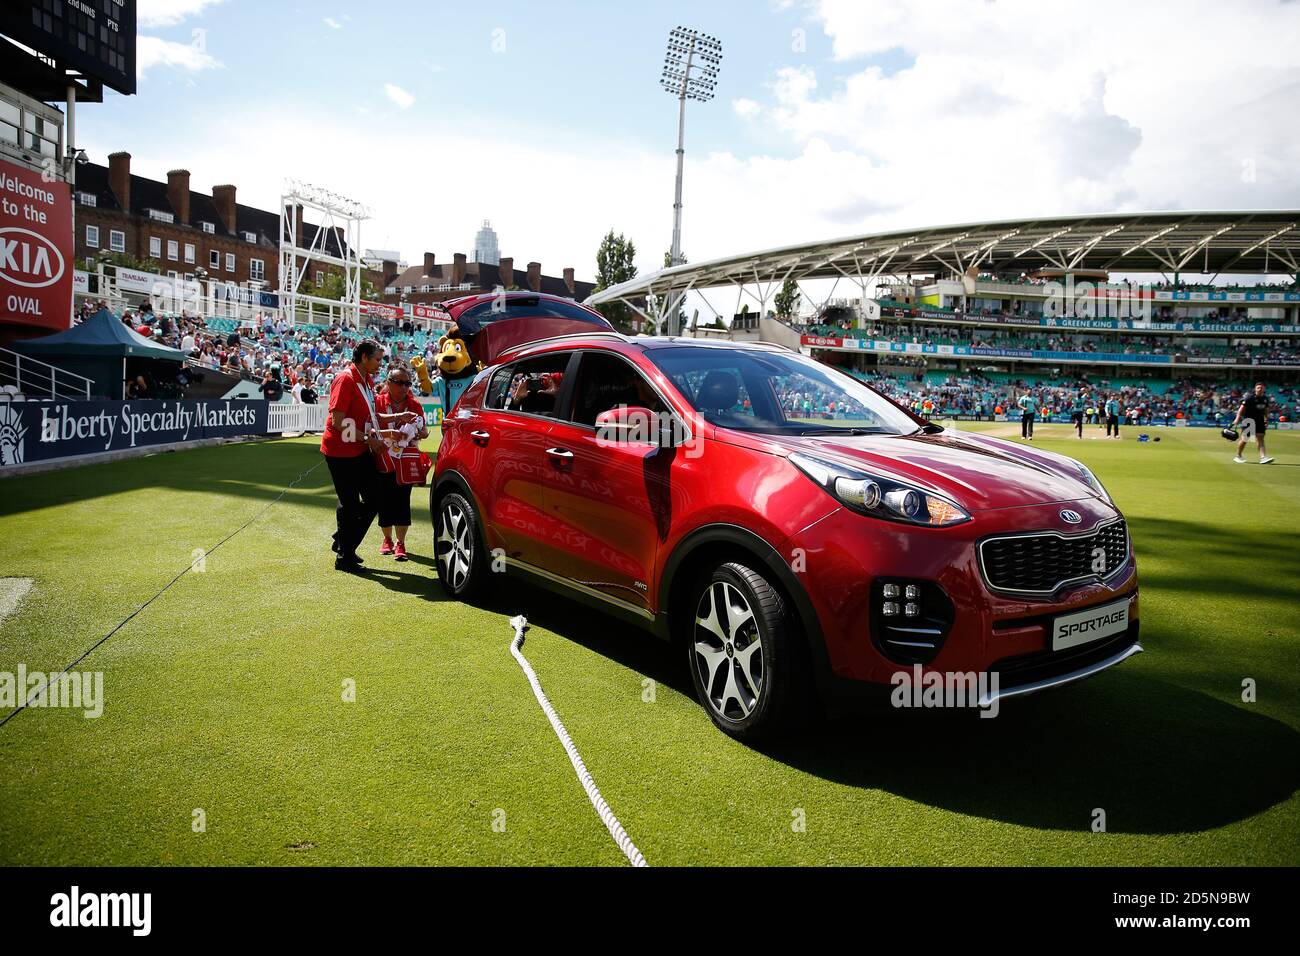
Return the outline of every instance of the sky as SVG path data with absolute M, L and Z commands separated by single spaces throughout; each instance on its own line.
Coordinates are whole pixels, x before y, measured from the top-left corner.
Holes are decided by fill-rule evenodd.
M 724 53 L 715 100 L 687 105 L 683 249 L 691 262 L 800 242 L 875 231 L 1039 215 L 1155 210 L 1300 208 L 1300 0 L 1087 0 L 768 0 L 643 4 L 582 2 L 478 3 L 243 0 L 140 0 L 138 93 L 78 107 L 77 136 L 94 162 L 125 148 L 135 173 L 163 180 L 168 169 L 187 167 L 197 190 L 234 182 L 240 202 L 275 210 L 285 178 L 295 177 L 360 201 L 373 212 L 362 228 L 363 247 L 396 249 L 412 263 L 431 250 L 442 263 L 470 247 L 482 219 L 491 219 L 505 256 L 594 279 L 596 248 L 610 228 L 634 240 L 642 273 L 658 269 L 671 242 L 677 103 L 658 83 L 668 31 L 680 24 L 721 38 Z

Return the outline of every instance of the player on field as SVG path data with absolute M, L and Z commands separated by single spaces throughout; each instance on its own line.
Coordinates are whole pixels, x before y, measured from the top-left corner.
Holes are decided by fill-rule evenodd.
M 1265 437 L 1269 399 L 1264 383 L 1256 383 L 1253 393 L 1247 395 L 1238 410 L 1231 427 L 1235 428 L 1240 423 L 1244 423 L 1237 446 L 1234 463 L 1246 463 L 1242 456 L 1245 446 L 1253 433 L 1258 447 L 1260 465 L 1274 462 L 1274 458 L 1266 456 Z
M 1033 440 L 1034 423 L 1037 409 L 1037 400 L 1027 391 L 1018 399 L 1017 403 L 1022 412 L 1022 439 Z

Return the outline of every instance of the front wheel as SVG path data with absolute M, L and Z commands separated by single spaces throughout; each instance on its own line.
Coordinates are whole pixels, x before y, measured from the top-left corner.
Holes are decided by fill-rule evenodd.
M 486 589 L 489 570 L 477 513 L 472 503 L 458 492 L 451 492 L 439 499 L 435 513 L 435 561 L 440 582 L 449 595 L 460 600 L 468 600 L 482 595 Z
M 792 727 L 802 709 L 806 685 L 802 643 L 782 595 L 759 573 L 741 563 L 729 562 L 717 566 L 695 591 L 687 648 L 696 696 L 718 728 L 744 742 L 755 742 Z

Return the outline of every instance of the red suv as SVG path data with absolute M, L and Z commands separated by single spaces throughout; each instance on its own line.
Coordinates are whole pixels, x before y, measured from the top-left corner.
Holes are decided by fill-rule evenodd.
M 1082 678 L 1139 653 L 1137 575 L 1125 520 L 1089 468 L 1060 454 L 932 425 L 842 372 L 776 346 L 666 338 L 629 338 L 611 332 L 560 336 L 509 350 L 475 379 L 445 420 L 431 495 L 438 577 L 449 594 L 464 599 L 488 590 L 501 570 L 530 578 L 682 645 L 698 697 L 717 727 L 750 741 L 788 723 L 813 694 L 829 705 L 872 685 L 898 683 L 898 674 L 981 675 L 981 704 Z

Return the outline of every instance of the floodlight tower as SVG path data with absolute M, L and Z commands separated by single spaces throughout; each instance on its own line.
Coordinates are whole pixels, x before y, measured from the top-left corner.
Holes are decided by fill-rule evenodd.
M 681 223 L 685 112 L 687 99 L 705 103 L 713 98 L 722 55 L 721 40 L 678 25 L 670 32 L 661 80 L 662 88 L 679 98 L 679 124 L 676 157 L 676 175 L 673 229 L 670 262 L 674 266 L 682 263 L 681 244 Z M 681 296 L 669 297 L 669 333 L 675 332 L 676 317 Z

